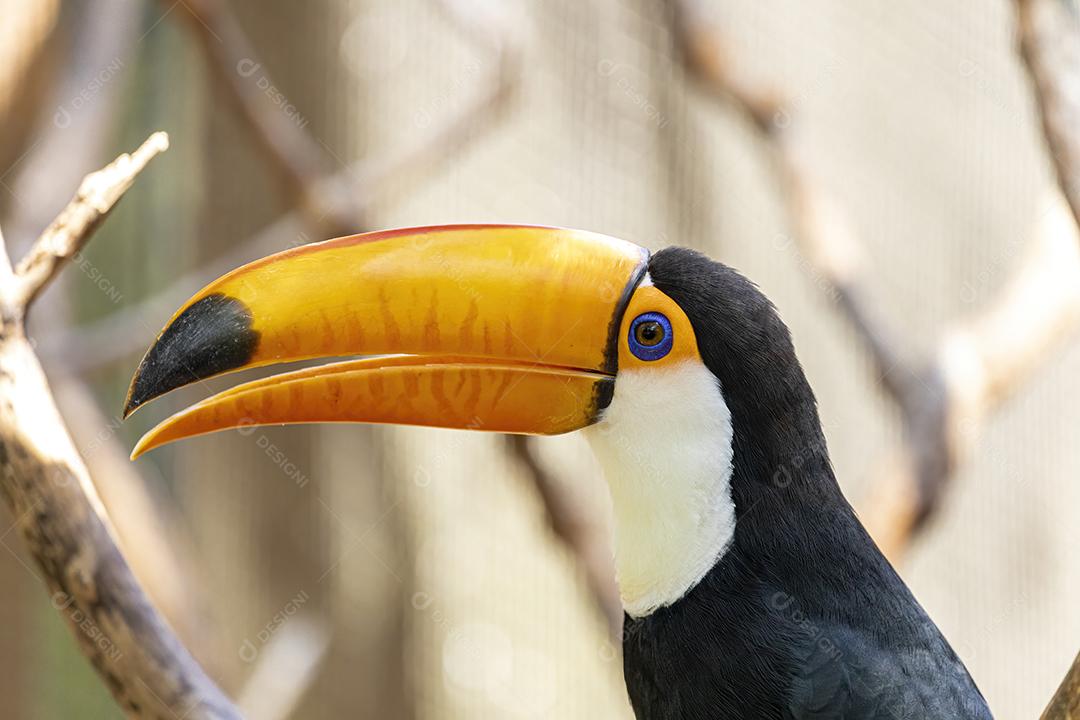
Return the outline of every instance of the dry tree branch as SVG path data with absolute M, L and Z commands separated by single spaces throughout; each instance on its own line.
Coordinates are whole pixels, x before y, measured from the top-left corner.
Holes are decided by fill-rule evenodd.
M 78 253 L 113 206 L 132 184 L 136 176 L 153 157 L 168 148 L 168 138 L 164 132 L 155 133 L 132 155 L 124 154 L 104 169 L 90 174 L 83 180 L 73 200 L 48 227 L 15 269 L 15 284 L 8 299 L 15 307 L 26 309 L 67 261 Z
M 1078 654 L 1065 677 L 1041 716 L 1039 720 L 1077 720 L 1080 716 L 1080 654 Z
M 732 61 L 727 57 L 718 32 L 694 21 L 690 7 L 677 2 L 675 7 L 677 36 L 686 66 L 715 97 L 744 113 L 767 146 L 779 180 L 796 242 L 824 279 L 855 332 L 865 344 L 888 393 L 899 400 L 907 392 L 900 379 L 905 373 L 894 371 L 907 365 L 890 334 L 869 304 L 867 291 L 861 283 L 863 260 L 860 245 L 849 222 L 841 209 L 814 179 L 792 138 L 791 120 L 783 97 L 778 91 L 753 85 L 735 71 Z
M 8 504 L 38 569 L 26 568 L 48 586 L 55 607 L 61 612 L 82 648 L 121 707 L 131 717 L 240 718 L 239 713 L 191 657 L 147 599 L 120 552 L 100 498 L 54 404 L 46 378 L 25 335 L 23 322 L 28 305 L 58 271 L 63 261 L 78 252 L 136 176 L 154 156 L 167 147 L 167 136 L 156 132 L 133 155 L 122 155 L 105 169 L 87 176 L 69 205 L 13 271 L 4 248 L 0 243 L 0 492 Z
M 675 6 L 677 38 L 688 70 L 697 76 L 710 93 L 746 115 L 769 151 L 797 245 L 823 279 L 845 318 L 873 361 L 884 392 L 899 406 L 909 436 L 902 454 L 888 465 L 887 486 L 893 490 L 887 508 L 889 521 L 897 519 L 902 530 L 874 530 L 879 520 L 863 517 L 885 554 L 895 557 L 913 533 L 933 511 L 950 467 L 945 440 L 945 396 L 940 380 L 931 371 L 914 367 L 901 353 L 881 318 L 871 309 L 865 287 L 861 248 L 844 213 L 813 178 L 792 137 L 791 120 L 779 91 L 757 87 L 740 76 L 725 55 L 718 32 L 693 21 L 691 9 L 678 1 Z
M 865 284 L 861 246 L 843 212 L 814 177 L 793 132 L 782 93 L 748 83 L 724 55 L 719 32 L 696 21 L 687 0 L 675 0 L 676 36 L 687 67 L 711 92 L 745 114 L 770 153 L 797 245 L 828 285 L 840 311 L 873 360 L 882 388 L 898 407 L 904 430 L 904 446 L 883 464 L 883 474 L 875 484 L 862 518 L 884 553 L 896 562 L 939 507 L 945 490 L 988 413 L 1027 377 L 1034 365 L 1077 326 L 1080 301 L 1080 268 L 1074 256 L 1077 242 L 1061 243 L 1061 226 L 1040 237 L 1009 291 L 990 310 L 947 333 L 936 358 L 907 358 L 881 318 L 872 310 Z M 1020 313 L 1032 313 L 1041 319 L 1037 323 L 1015 320 Z
M 1031 81 L 1045 139 L 1060 188 L 1069 205 L 1074 221 L 1080 225 L 1080 100 L 1080 26 L 1073 6 L 1047 0 L 1017 0 L 1017 19 L 1020 54 Z M 1080 655 L 1078 655 L 1041 717 L 1045 720 L 1074 720 L 1080 717 Z
M 66 64 L 51 83 L 39 89 L 53 109 L 34 127 L 35 140 L 18 165 L 11 191 L 14 201 L 6 225 L 10 250 L 26 249 L 66 205 L 88 168 L 102 164 L 103 144 L 113 123 L 113 96 L 119 89 L 122 70 L 137 36 L 139 8 L 126 0 L 77 0 L 68 7 L 70 26 L 79 28 L 65 54 L 80 61 Z M 62 415 L 66 418 L 113 521 L 124 555 L 151 599 L 190 649 L 204 662 L 212 663 L 221 653 L 198 586 L 182 568 L 193 569 L 185 560 L 185 535 L 167 505 L 157 502 L 113 432 L 120 419 L 105 419 L 84 382 L 70 376 L 69 360 L 79 359 L 96 348 L 75 349 L 65 356 L 46 355 L 38 344 L 37 353 L 52 373 L 52 388 Z M 66 313 L 70 302 L 63 292 L 41 298 L 34 306 L 34 338 L 59 336 L 73 328 Z
M 943 392 L 940 425 L 924 422 L 923 427 L 933 431 L 933 437 L 923 441 L 921 447 L 938 447 L 944 454 L 943 480 L 965 461 L 975 445 L 986 420 L 1020 386 L 1080 324 L 1080 239 L 1070 211 L 1058 195 L 1043 215 L 1011 281 L 981 314 L 956 324 L 947 330 L 931 366 Z M 920 527 L 917 486 L 911 482 L 921 474 L 911 467 L 912 458 L 919 458 L 910 451 L 892 458 L 864 504 L 863 519 L 877 541 L 890 557 L 898 557 Z
M 845 316 L 876 364 L 884 390 L 899 406 L 906 433 L 904 447 L 890 458 L 866 506 L 863 521 L 888 557 L 897 560 L 939 505 L 943 489 L 974 444 L 983 421 L 1080 322 L 1080 182 L 1080 27 L 1058 2 L 1050 0 L 1017 0 L 1022 55 L 1036 90 L 1044 132 L 1068 211 L 1057 201 L 1043 217 L 1032 246 L 1010 285 L 987 311 L 947 332 L 937 357 L 916 367 L 891 348 L 897 347 L 871 313 L 859 284 L 860 249 L 842 215 L 802 162 L 786 128 L 790 122 L 777 93 L 760 91 L 737 76 L 722 56 L 716 35 L 686 22 L 686 8 L 676 5 L 677 34 L 689 69 L 699 75 L 709 88 L 746 113 L 772 153 L 799 248 L 829 283 Z M 1080 717 L 1080 654 L 1042 715 L 1042 720 L 1071 720 Z
M 167 500 L 153 489 L 131 461 L 117 436 L 121 420 L 118 415 L 106 416 L 87 382 L 50 369 L 51 392 L 79 452 L 112 523 L 120 549 L 133 573 L 152 602 L 186 646 L 210 674 L 223 680 L 221 662 L 224 650 L 220 633 L 216 633 L 212 609 L 202 591 L 201 575 L 192 541 Z
M 1035 91 L 1036 103 L 1045 139 L 1059 184 L 1066 197 L 1076 222 L 1080 224 L 1080 135 L 1077 129 L 1080 118 L 1080 25 L 1075 14 L 1064 0 L 1016 0 L 1019 51 Z

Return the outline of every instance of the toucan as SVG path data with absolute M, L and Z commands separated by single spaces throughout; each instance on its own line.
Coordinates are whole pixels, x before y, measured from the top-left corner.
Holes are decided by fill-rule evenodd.
M 600 462 L 612 496 L 616 572 L 625 613 L 623 652 L 625 678 L 634 711 L 639 719 L 990 719 L 983 697 L 954 651 L 866 532 L 836 482 L 811 390 L 777 310 L 758 288 L 733 269 L 690 249 L 671 247 L 652 253 L 635 244 L 591 232 L 534 226 L 453 225 L 381 231 L 297 247 L 245 265 L 208 285 L 178 310 L 150 347 L 132 379 L 124 414 L 180 386 L 246 368 L 317 358 L 337 360 L 248 382 L 205 399 L 161 422 L 136 444 L 132 457 L 181 438 L 247 425 L 337 422 L 393 423 L 524 434 L 558 434 L 582 429 Z

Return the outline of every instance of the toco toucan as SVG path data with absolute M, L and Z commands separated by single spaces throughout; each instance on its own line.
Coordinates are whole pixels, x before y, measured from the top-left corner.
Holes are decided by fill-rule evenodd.
M 613 500 L 617 575 L 625 611 L 624 670 L 632 705 L 639 718 L 987 719 L 991 713 L 960 660 L 865 531 L 835 481 L 812 392 L 775 308 L 753 284 L 730 268 L 689 249 L 668 248 L 652 254 L 635 244 L 588 232 L 528 226 L 462 225 L 390 230 L 298 247 L 243 266 L 208 285 L 177 312 L 145 355 L 132 381 L 124 413 L 187 383 L 240 369 L 318 357 L 368 356 L 271 376 L 221 392 L 165 420 L 140 440 L 132 457 L 170 441 L 243 425 L 325 422 L 397 423 L 513 433 L 554 434 L 583 429 L 604 470 Z

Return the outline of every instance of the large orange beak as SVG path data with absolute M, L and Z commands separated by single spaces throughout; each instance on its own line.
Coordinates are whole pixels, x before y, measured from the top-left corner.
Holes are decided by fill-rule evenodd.
M 370 356 L 277 375 L 234 387 L 171 416 L 145 435 L 135 447 L 132 457 L 174 440 L 239 426 L 315 422 L 376 422 L 536 434 L 559 434 L 591 424 L 610 400 L 617 360 L 616 337 L 628 299 L 647 268 L 648 252 L 633 244 L 588 232 L 540 227 L 479 225 L 417 228 L 356 235 L 289 250 L 241 267 L 204 288 L 175 314 L 145 355 L 131 383 L 124 414 L 173 389 L 212 376 L 253 367 L 319 357 Z

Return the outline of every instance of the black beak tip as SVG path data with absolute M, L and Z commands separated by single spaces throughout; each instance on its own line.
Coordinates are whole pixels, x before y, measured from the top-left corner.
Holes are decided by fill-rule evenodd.
M 149 390 L 147 384 L 143 379 L 142 366 L 141 364 L 133 378 L 126 397 L 122 414 L 122 418 L 125 420 L 136 410 L 148 401 L 154 397 Z
M 126 398 L 123 413 L 125 419 L 142 405 L 179 387 L 248 365 L 259 344 L 259 333 L 252 329 L 252 315 L 250 309 L 238 299 L 216 292 L 193 302 L 168 325 L 148 351 L 137 369 Z

